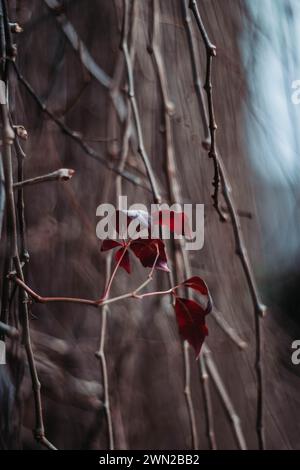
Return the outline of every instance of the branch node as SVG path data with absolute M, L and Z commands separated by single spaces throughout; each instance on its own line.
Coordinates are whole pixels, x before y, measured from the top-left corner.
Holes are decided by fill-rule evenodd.
M 23 28 L 17 23 L 9 23 L 10 29 L 12 33 L 14 33 L 18 34 L 23 32 Z
M 28 138 L 28 133 L 26 129 L 23 125 L 13 125 L 13 129 L 14 129 L 18 137 L 19 137 L 23 140 L 27 140 Z

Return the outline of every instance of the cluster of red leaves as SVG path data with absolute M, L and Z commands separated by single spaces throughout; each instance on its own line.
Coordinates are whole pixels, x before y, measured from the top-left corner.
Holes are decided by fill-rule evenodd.
M 102 242 L 101 251 L 106 251 L 116 247 L 119 247 L 115 254 L 115 258 L 119 265 L 129 273 L 131 273 L 131 267 L 129 251 L 131 251 L 140 261 L 144 267 L 153 267 L 155 262 L 155 268 L 168 272 L 167 259 L 164 244 L 161 239 L 139 239 L 129 242 L 111 240 L 107 239 Z
M 206 283 L 199 276 L 196 276 L 184 281 L 172 289 L 172 293 L 175 299 L 175 311 L 179 332 L 182 338 L 186 340 L 194 349 L 197 357 L 199 356 L 203 342 L 208 334 L 208 329 L 205 322 L 205 317 L 212 309 L 212 300 Z M 108 239 L 104 240 L 101 247 L 101 251 L 106 251 L 111 249 L 118 248 L 115 254 L 115 259 L 119 264 L 127 273 L 131 273 L 131 268 L 130 253 L 133 253 L 139 260 L 143 266 L 157 269 L 169 272 L 164 242 L 159 238 L 152 239 L 149 235 L 149 238 L 140 238 L 128 241 L 122 240 L 118 241 Z M 168 225 L 170 232 L 183 234 L 184 226 L 186 234 L 189 229 L 186 219 L 186 214 L 172 211 L 168 215 L 166 211 L 159 211 L 151 221 L 138 211 L 133 214 L 127 213 L 127 224 L 133 219 L 138 219 L 141 225 L 149 227 L 151 223 L 156 223 L 160 225 Z M 191 289 L 205 298 L 205 307 L 198 302 L 189 298 L 178 297 L 177 293 L 180 288 L 182 289 L 186 288 Z M 119 233 L 119 223 L 117 220 L 117 230 Z

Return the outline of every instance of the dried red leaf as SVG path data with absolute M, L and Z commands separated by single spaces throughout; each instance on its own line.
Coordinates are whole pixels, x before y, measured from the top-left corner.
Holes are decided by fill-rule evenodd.
M 153 267 L 155 260 L 157 256 L 157 249 L 158 251 L 158 257 L 154 268 L 169 272 L 169 269 L 167 263 L 167 259 L 165 251 L 165 246 L 161 239 L 139 239 L 131 242 L 130 247 L 134 254 L 139 258 L 141 262 L 144 267 Z
M 126 270 L 128 274 L 129 273 L 130 275 L 131 270 L 130 259 L 129 254 L 127 250 L 125 252 L 125 248 L 120 248 L 115 254 L 115 258 L 117 262 L 121 261 L 120 262 L 119 266 Z
M 205 311 L 207 315 L 212 309 L 212 301 L 210 293 L 208 288 L 204 280 L 197 276 L 195 276 L 181 283 L 182 286 L 187 286 L 185 287 L 191 288 L 196 291 L 207 297 L 207 306 Z
M 180 335 L 193 347 L 196 353 L 196 357 L 198 357 L 200 353 L 202 345 L 205 339 L 208 334 L 208 329 L 205 322 L 206 311 L 196 302 L 194 300 L 176 297 L 175 309 L 176 317 Z

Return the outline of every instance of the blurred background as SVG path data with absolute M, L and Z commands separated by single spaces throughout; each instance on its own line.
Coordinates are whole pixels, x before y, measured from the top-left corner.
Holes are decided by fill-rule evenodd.
M 263 302 L 268 306 L 267 316 L 262 320 L 265 432 L 267 449 L 300 449 L 299 408 L 298 396 L 300 367 L 291 363 L 292 341 L 299 338 L 299 208 L 299 134 L 300 104 L 296 104 L 293 83 L 300 78 L 300 6 L 298 0 L 198 0 L 198 7 L 210 38 L 217 48 L 212 75 L 218 147 L 227 171 L 249 254 Z M 242 350 L 230 339 L 213 316 L 208 318 L 209 334 L 206 343 L 240 422 L 247 449 L 257 449 L 254 310 L 242 267 L 236 254 L 231 221 L 221 223 L 211 204 L 213 165 L 202 145 L 205 134 L 194 81 L 186 18 L 188 0 L 154 0 L 159 14 L 157 43 L 165 70 L 168 95 L 174 106 L 170 122 L 176 172 L 184 202 L 205 204 L 205 244 L 203 250 L 189 253 L 192 274 L 201 276 L 209 285 L 217 312 L 248 346 Z M 10 19 L 19 23 L 24 31 L 14 37 L 18 47 L 17 64 L 20 71 L 52 113 L 111 164 L 117 165 L 121 157 L 124 120 L 127 112 L 125 64 L 119 48 L 124 4 L 121 0 L 65 0 L 53 11 L 54 1 L 13 0 L 9 2 Z M 59 295 L 98 298 L 105 285 L 106 259 L 96 235 L 96 208 L 100 203 L 115 201 L 116 177 L 59 128 L 40 108 L 11 68 L 11 109 L 15 122 L 26 127 L 29 137 L 25 144 L 25 177 L 29 178 L 65 167 L 77 171 L 70 182 L 53 182 L 24 189 L 28 247 L 30 259 L 27 271 L 28 284 L 42 295 Z M 190 352 L 191 395 L 195 411 L 197 442 L 192 441 L 189 413 L 184 392 L 186 383 L 184 356 L 172 309 L 165 298 L 153 298 L 141 301 L 129 300 L 111 305 L 107 317 L 105 346 L 115 449 L 208 449 L 206 403 L 199 364 Z M 100 347 L 101 315 L 89 307 L 63 304 L 31 305 L 31 332 L 41 383 L 47 437 L 60 449 L 108 449 L 107 423 L 103 404 L 103 374 L 94 352 Z M 160 84 L 149 48 L 153 0 L 130 2 L 136 31 L 130 38 L 135 87 L 145 146 L 158 181 L 163 199 L 168 200 L 166 169 L 166 125 Z M 8 341 L 8 365 L 0 367 L 0 444 L 1 448 L 40 448 L 32 436 L 34 410 L 29 373 L 21 341 Z M 237 449 L 237 439 L 214 380 L 210 377 L 211 408 L 217 449 Z M 197 74 L 204 85 L 206 61 L 201 35 L 190 12 Z M 141 281 L 144 271 L 135 263 L 133 276 L 120 271 L 113 289 L 114 296 L 129 291 Z M 151 203 L 151 193 L 123 179 L 122 190 L 130 203 Z M 134 137 L 130 143 L 126 169 L 147 183 Z M 98 80 L 85 65 L 86 50 L 77 38 L 82 40 L 98 67 Z M 14 296 L 10 308 L 12 323 L 18 327 L 18 296 Z M 154 284 L 160 289 L 168 286 L 165 273 L 157 273 Z

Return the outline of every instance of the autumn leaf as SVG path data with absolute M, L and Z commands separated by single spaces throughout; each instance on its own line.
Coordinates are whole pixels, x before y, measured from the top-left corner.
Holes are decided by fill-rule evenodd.
M 194 276 L 194 277 L 188 279 L 180 284 L 181 286 L 185 286 L 194 290 L 207 297 L 207 302 L 206 311 L 205 309 L 206 314 L 210 313 L 212 309 L 212 299 L 208 288 L 204 280 L 198 276 Z
M 158 239 L 148 239 L 138 239 L 130 242 L 127 249 L 132 251 L 134 254 L 140 261 L 143 266 L 152 268 L 153 266 L 157 269 L 169 272 L 165 250 L 165 246 L 162 240 Z M 105 251 L 119 247 L 120 247 L 115 256 L 116 260 L 119 261 L 126 246 L 126 244 L 112 240 L 104 240 L 101 247 L 101 251 Z M 131 272 L 130 259 L 129 252 L 127 251 L 121 261 L 119 265 L 129 273 Z
M 144 267 L 153 267 L 155 262 L 155 268 L 163 271 L 170 272 L 167 263 L 167 259 L 165 251 L 165 246 L 161 239 L 139 239 L 131 242 L 130 247 L 135 255 L 141 262 Z
M 196 358 L 198 358 L 205 338 L 208 334 L 208 329 L 205 323 L 205 317 L 207 313 L 198 303 L 193 300 L 179 297 L 176 297 L 175 309 L 176 317 L 180 335 L 194 348 L 196 354 Z

